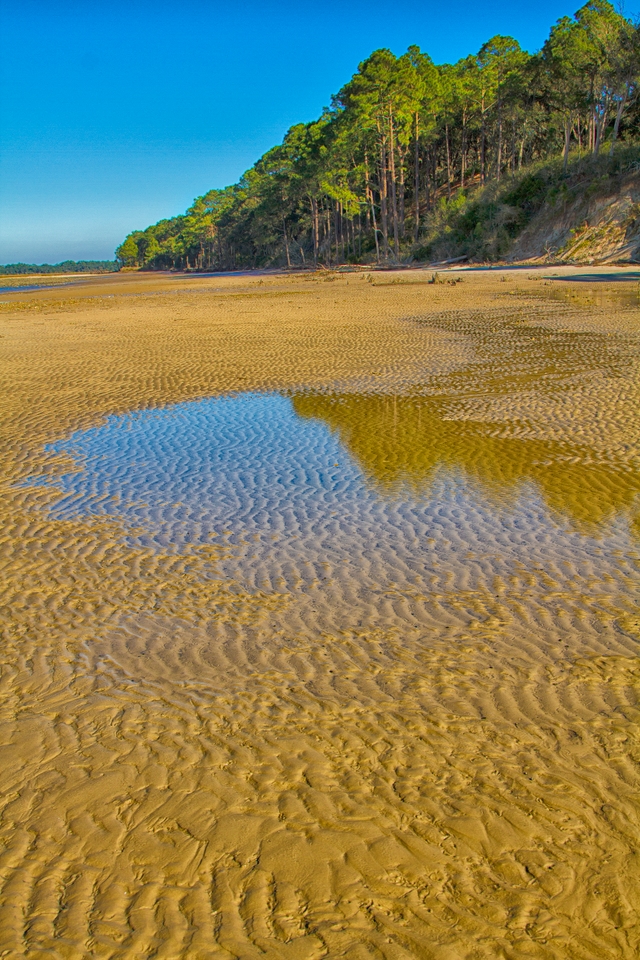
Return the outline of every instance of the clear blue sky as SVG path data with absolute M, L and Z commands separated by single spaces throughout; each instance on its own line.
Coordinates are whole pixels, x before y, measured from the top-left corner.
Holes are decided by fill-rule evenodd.
M 0 262 L 109 258 L 127 232 L 183 211 L 196 195 L 233 182 L 294 123 L 314 118 L 372 50 L 385 45 L 398 54 L 415 42 L 437 62 L 453 61 L 474 51 L 495 33 L 512 34 L 530 52 L 540 48 L 554 20 L 574 12 L 580 3 L 542 0 L 530 5 L 513 0 L 403 3 L 374 0 L 250 2 L 219 0 L 0 0 Z

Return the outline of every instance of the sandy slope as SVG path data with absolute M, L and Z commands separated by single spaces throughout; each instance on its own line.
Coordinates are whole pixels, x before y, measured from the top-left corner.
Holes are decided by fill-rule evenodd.
M 639 738 L 638 495 L 640 314 L 634 293 L 618 298 L 614 282 L 554 283 L 536 272 L 465 274 L 462 284 L 428 284 L 420 273 L 337 278 L 219 278 L 114 276 L 54 290 L 2 296 L 0 307 L 2 418 L 0 725 L 1 746 L 0 957 L 315 958 L 634 958 L 639 950 Z M 69 459 L 43 446 L 112 414 L 231 390 L 291 390 L 299 416 L 328 423 L 373 482 L 425 482 L 440 462 L 462 471 L 495 503 L 507 502 L 523 484 L 536 484 L 549 510 L 574 532 L 575 552 L 536 551 L 489 581 L 481 572 L 505 546 L 488 534 L 483 554 L 473 559 L 454 553 L 419 590 L 399 581 L 362 597 L 357 562 L 332 586 L 255 588 L 214 575 L 224 560 L 223 545 L 164 553 L 133 543 L 118 520 L 54 519 L 51 489 L 20 485 L 27 476 L 68 471 Z M 461 519 L 461 543 L 476 521 Z
M 539 258 L 570 263 L 638 263 L 640 249 L 640 179 L 636 168 L 611 180 L 603 179 L 575 187 L 570 200 L 566 196 L 559 204 L 556 197 L 548 200 L 516 239 L 512 252 L 513 259 Z

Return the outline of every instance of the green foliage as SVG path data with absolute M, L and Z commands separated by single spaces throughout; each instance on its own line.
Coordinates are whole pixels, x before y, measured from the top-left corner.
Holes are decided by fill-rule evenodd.
M 139 252 L 138 246 L 134 238 L 130 235 L 125 240 L 115 251 L 115 255 L 118 261 L 124 266 L 130 266 L 134 265 L 138 262 Z
M 544 178 L 539 171 L 527 173 L 504 195 L 503 202 L 521 209 L 523 214 L 527 219 L 541 208 L 548 190 L 548 185 Z
M 543 207 L 557 208 L 559 204 L 570 204 L 585 196 L 609 195 L 617 189 L 616 181 L 638 166 L 640 149 L 634 145 L 618 149 L 613 156 L 573 156 L 566 169 L 561 158 L 536 163 L 498 182 L 494 181 L 465 195 L 460 192 L 449 202 L 440 202 L 427 217 L 424 234 L 426 239 L 414 252 L 415 259 L 436 261 L 462 256 L 481 261 L 491 261 L 508 255 L 515 238 Z
M 616 141 L 632 142 L 640 133 L 640 112 L 637 105 L 640 52 L 639 30 L 604 0 L 589 0 L 572 18 L 562 17 L 552 28 L 540 54 L 530 57 L 512 37 L 496 36 L 456 64 L 438 66 L 415 45 L 399 58 L 386 48 L 371 53 L 317 121 L 292 126 L 281 144 L 268 151 L 235 185 L 199 196 L 184 214 L 131 233 L 115 253 L 121 265 L 157 269 L 218 270 L 272 266 L 302 267 L 319 264 L 383 262 L 463 255 L 486 259 L 501 256 L 544 202 L 566 202 L 566 176 L 571 152 L 597 157 L 606 141 L 614 163 Z
M 0 265 L 0 275 L 51 274 L 84 273 L 99 273 L 116 272 L 121 267 L 117 261 L 75 261 L 67 260 L 54 265 L 46 263 L 42 264 L 17 263 L 4 265 Z

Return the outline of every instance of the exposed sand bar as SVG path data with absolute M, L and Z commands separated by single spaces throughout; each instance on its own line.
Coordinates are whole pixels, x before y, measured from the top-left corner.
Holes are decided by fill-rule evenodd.
M 83 279 L 77 286 L 0 295 L 1 460 L 0 645 L 0 957 L 320 958 L 580 958 L 636 958 L 640 944 L 639 593 L 640 308 L 633 271 L 575 270 L 546 270 L 449 272 L 430 285 L 431 272 L 335 276 L 206 278 L 133 274 Z M 575 538 L 551 563 L 533 553 L 499 581 L 478 587 L 469 571 L 501 551 L 498 538 L 473 560 L 461 555 L 418 596 L 396 582 L 362 605 L 360 621 L 337 626 L 329 587 L 254 589 L 212 575 L 225 558 L 223 544 L 172 555 L 132 543 L 130 530 L 116 519 L 55 518 L 56 486 L 24 485 L 29 477 L 68 472 L 73 461 L 45 446 L 122 413 L 230 392 L 288 391 L 299 416 L 324 421 L 379 486 L 398 475 L 420 486 L 441 463 L 468 476 L 487 499 L 509 504 L 527 484 Z

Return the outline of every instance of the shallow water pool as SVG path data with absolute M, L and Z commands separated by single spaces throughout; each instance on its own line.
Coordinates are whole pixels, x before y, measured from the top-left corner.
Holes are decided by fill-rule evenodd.
M 52 453 L 69 455 L 77 468 L 50 481 L 61 492 L 51 509 L 58 519 L 113 517 L 123 524 L 127 545 L 166 555 L 196 551 L 212 545 L 221 548 L 211 563 L 211 576 L 240 586 L 245 595 L 288 598 L 289 604 L 266 614 L 271 628 L 336 635 L 356 629 L 421 630 L 473 623 L 522 621 L 539 630 L 583 629 L 603 615 L 625 617 L 632 606 L 636 547 L 629 508 L 634 493 L 572 464 L 554 463 L 552 446 L 497 437 L 483 427 L 442 420 L 424 398 L 270 393 L 217 397 L 108 418 L 105 423 L 52 445 Z M 599 511 L 589 510 L 594 478 Z M 204 598 L 201 617 L 217 617 Z

